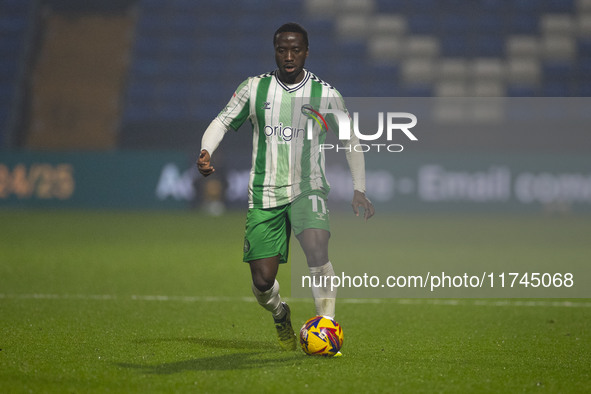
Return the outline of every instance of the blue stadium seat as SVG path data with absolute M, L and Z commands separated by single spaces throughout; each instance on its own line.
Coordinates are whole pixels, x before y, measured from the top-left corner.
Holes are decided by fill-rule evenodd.
M 173 30 L 175 34 L 179 34 L 189 36 L 199 31 L 196 22 L 197 18 L 195 15 L 188 13 L 177 13 L 171 18 L 171 22 L 173 25 Z
M 317 34 L 312 37 L 319 37 L 310 42 L 310 56 L 308 61 L 313 59 L 316 61 L 325 61 L 331 60 L 337 58 L 342 54 L 339 51 L 339 47 L 335 45 L 334 41 L 327 38 L 320 38 Z
M 182 80 L 186 81 L 192 77 L 198 75 L 194 63 L 181 58 L 171 58 L 162 63 L 162 69 L 164 76 L 175 81 Z M 187 85 L 187 82 L 184 83 Z
M 162 81 L 157 91 L 158 93 L 158 98 L 162 101 L 168 103 L 172 103 L 177 105 L 181 105 L 184 103 L 189 102 L 192 97 L 192 86 L 186 81 L 169 80 L 171 79 Z
M 162 50 L 163 46 L 163 40 L 161 35 L 153 35 L 143 34 L 139 33 L 136 37 L 133 47 L 133 52 L 136 57 L 140 59 L 147 58 L 152 58 L 156 57 L 158 53 Z
M 591 58 L 591 39 L 580 39 L 577 44 L 579 56 L 583 58 Z
M 377 10 L 384 13 L 401 13 L 406 11 L 408 6 L 410 2 L 405 0 L 376 0 Z
M 251 40 L 259 46 L 265 44 L 271 46 L 272 39 L 272 35 L 276 27 L 271 25 L 267 26 L 261 26 L 253 25 L 253 16 L 249 14 L 241 14 L 235 19 L 234 24 L 231 29 L 232 33 L 230 38 L 234 38 L 242 40 Z
M 567 82 L 546 82 L 542 88 L 541 92 L 543 97 L 567 97 L 571 95 L 572 91 L 569 83 Z
M 463 57 L 469 55 L 470 44 L 469 39 L 466 35 L 447 35 L 442 37 L 441 38 L 441 55 L 445 57 Z
M 5 37 L 0 38 L 0 58 L 14 58 L 16 54 L 20 53 L 23 46 L 21 40 L 22 37 L 9 37 L 3 36 Z
M 203 32 L 207 35 L 216 36 L 222 34 L 227 34 L 233 30 L 235 26 L 235 21 L 239 18 L 237 13 L 233 19 L 233 13 L 223 12 L 215 12 L 210 9 L 208 9 L 199 14 L 195 21 L 198 31 Z
M 27 28 L 29 22 L 27 14 L 20 14 L 16 13 L 18 14 L 4 15 L 0 16 L 0 33 L 3 35 L 8 33 L 19 34 L 24 34 Z
M 360 40 L 345 40 L 341 41 L 336 41 L 336 49 L 344 59 L 349 59 L 352 57 L 359 59 L 360 58 L 362 59 L 366 57 L 367 53 L 367 48 L 365 42 Z
M 538 96 L 538 90 L 535 86 L 515 85 L 511 85 L 507 87 L 507 93 L 506 93 L 508 97 L 534 97 Z
M 228 62 L 223 73 L 227 77 L 224 81 L 232 81 L 231 88 L 228 92 L 233 92 L 238 85 L 240 83 L 248 77 L 254 77 L 274 70 L 276 67 L 271 54 L 264 57 L 269 60 L 265 63 L 253 62 Z
M 534 13 L 516 13 L 508 16 L 507 21 L 507 31 L 513 34 L 538 34 L 539 24 L 539 15 Z
M 167 5 L 167 1 L 161 0 L 142 0 L 140 1 L 141 9 L 145 12 L 160 12 L 165 9 Z
M 394 68 L 385 72 L 379 72 L 380 68 L 373 68 L 376 72 L 377 76 L 371 83 L 366 84 L 366 94 L 364 95 L 375 97 L 394 97 L 403 95 L 401 86 L 398 83 L 397 73 Z
M 2 146 L 3 138 L 2 133 L 4 129 L 4 127 L 8 121 L 10 116 L 10 109 L 9 107 L 4 105 L 0 105 L 0 147 Z
M 544 11 L 548 13 L 567 13 L 574 12 L 575 10 L 574 0 L 547 0 L 544 4 Z
M 200 78 L 219 78 L 224 72 L 224 61 L 218 57 L 208 56 L 202 51 L 203 56 L 197 59 L 194 64 L 195 70 L 196 75 Z
M 198 54 L 203 57 L 227 58 L 231 58 L 231 47 L 232 41 L 227 38 L 228 37 L 217 35 L 211 35 L 213 36 L 202 37 L 196 38 L 196 49 Z
M 514 9 L 525 12 L 529 12 L 533 13 L 541 7 L 543 3 L 543 1 L 537 0 L 514 0 L 511 4 Z
M 406 10 L 410 13 L 415 12 L 427 12 L 425 11 L 437 13 L 441 4 L 442 7 L 443 5 L 448 6 L 447 3 L 442 4 L 442 2 L 438 0 L 413 0 L 407 2 L 406 6 Z M 448 0 L 449 2 L 454 0 Z
M 330 63 L 321 59 L 322 55 L 318 55 L 315 50 L 313 53 L 314 54 L 306 63 L 306 68 L 315 74 L 321 79 L 326 80 L 330 85 L 332 82 L 332 77 L 336 77 L 332 67 Z
M 437 15 L 430 13 L 422 13 L 416 14 L 409 15 L 407 19 L 408 27 L 408 32 L 415 34 L 435 34 L 438 30 L 438 22 Z
M 169 55 L 178 56 L 182 58 L 185 58 L 200 49 L 199 39 L 195 37 L 183 35 L 175 35 L 169 37 L 162 42 L 162 47 L 163 51 Z
M 346 80 L 354 80 L 359 78 L 364 75 L 365 67 L 361 62 L 357 61 L 352 62 L 342 61 L 337 61 L 332 63 L 331 72 L 332 73 Z
M 238 85 L 238 83 L 230 89 L 226 89 L 221 86 L 217 81 L 211 80 L 201 80 L 200 83 L 194 86 L 195 91 L 202 97 L 204 102 L 212 103 L 216 103 L 217 108 L 218 112 L 227 102 L 231 97 L 234 91 Z
M 264 37 L 255 36 L 246 34 L 235 38 L 232 43 L 233 49 L 238 55 L 244 56 L 255 55 L 262 52 L 266 53 L 270 56 L 273 54 L 272 35 Z
M 14 82 L 9 80 L 1 82 L 0 85 L 0 102 L 4 105 L 10 103 L 12 96 L 14 92 Z
M 153 108 L 145 103 L 135 102 L 129 102 L 124 106 L 123 117 L 123 123 L 129 122 L 130 123 L 144 122 L 149 120 L 154 119 L 155 114 Z
M 161 62 L 156 58 L 143 58 L 143 59 L 138 56 L 132 64 L 130 70 L 130 75 L 138 78 L 147 79 L 154 79 L 160 78 L 163 72 L 163 68 Z
M 190 119 L 191 115 L 188 106 L 181 105 L 180 103 L 168 102 L 162 102 L 158 107 L 156 111 L 160 119 L 170 121 L 182 121 Z
M 505 48 L 505 37 L 493 34 L 488 35 L 476 36 L 472 42 L 472 46 L 476 56 L 493 57 L 499 57 L 503 56 Z
M 440 23 L 439 27 L 441 32 L 446 35 L 449 34 L 465 34 L 470 31 L 474 24 L 472 19 L 468 15 L 457 12 L 451 13 L 443 14 L 440 17 Z
M 503 37 L 505 32 L 504 27 L 504 16 L 499 13 L 489 13 L 484 17 L 480 17 L 474 25 L 474 32 L 477 33 L 495 35 L 499 38 Z
M 332 20 L 320 19 L 315 18 L 307 22 L 305 26 L 309 34 L 311 48 L 316 55 L 322 54 L 322 56 L 332 56 L 336 48 L 333 37 L 335 30 L 335 25 Z
M 136 26 L 139 35 L 138 38 L 157 36 L 158 37 L 163 34 L 167 33 L 171 28 L 170 23 L 168 18 L 161 17 L 162 15 L 154 13 L 155 14 L 144 12 L 140 16 Z
M 255 14 L 263 14 L 269 10 L 272 9 L 272 5 L 268 1 L 264 0 L 243 0 L 234 4 L 234 6 L 239 8 L 240 12 L 244 13 L 245 12 L 249 12 Z
M 580 97 L 591 97 L 591 81 L 584 81 L 579 83 L 575 91 L 575 96 Z
M 512 0 L 479 0 L 479 4 L 482 10 L 486 12 L 505 12 L 507 11 Z
M 338 83 L 334 86 L 345 99 L 348 97 L 360 97 L 367 96 L 367 87 L 353 81 L 344 79 L 336 82 Z M 333 83 L 330 80 L 329 83 Z
M 3 147 L 9 143 L 5 141 L 6 137 L 3 135 L 7 132 L 5 132 L 5 128 L 8 121 L 8 113 L 2 108 L 0 108 L 0 149 L 1 149 L 5 148 Z
M 576 75 L 578 79 L 581 83 L 586 83 L 591 82 L 591 56 L 581 57 L 576 67 Z
M 432 86 L 424 84 L 414 84 L 401 87 L 401 93 L 404 93 L 404 96 L 411 97 L 428 97 L 433 96 L 433 90 Z M 401 96 L 403 95 L 398 95 Z
M 223 108 L 205 102 L 201 105 L 199 105 L 191 109 L 191 116 L 195 118 L 203 121 L 206 126 L 219 112 Z
M 169 0 L 165 3 L 171 8 L 171 10 L 178 14 L 187 15 L 196 15 L 199 11 L 199 7 L 196 7 L 194 0 Z M 220 0 L 219 2 L 224 3 Z
M 0 60 L 0 80 L 14 80 L 18 70 L 18 64 L 15 58 L 2 57 Z
M 25 15 L 29 11 L 31 7 L 34 2 L 21 0 L 2 0 L 0 3 L 0 15 Z
M 144 81 L 140 80 L 134 80 L 132 84 L 128 87 L 127 92 L 127 97 L 126 99 L 130 102 L 140 102 L 154 100 L 158 100 L 157 87 L 153 82 Z
M 572 62 L 547 62 L 542 65 L 542 69 L 543 75 L 544 80 L 549 80 L 554 81 L 561 80 L 570 79 L 575 71 L 576 67 Z
M 398 84 L 380 84 L 372 86 L 369 95 L 375 97 L 399 97 L 407 95 Z

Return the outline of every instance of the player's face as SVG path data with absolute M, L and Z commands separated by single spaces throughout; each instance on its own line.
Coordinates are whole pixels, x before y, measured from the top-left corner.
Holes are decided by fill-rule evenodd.
M 303 79 L 304 75 L 303 70 L 308 53 L 302 33 L 288 32 L 283 32 L 276 35 L 275 50 L 275 55 L 276 63 L 278 67 L 280 80 L 287 83 L 298 83 Z

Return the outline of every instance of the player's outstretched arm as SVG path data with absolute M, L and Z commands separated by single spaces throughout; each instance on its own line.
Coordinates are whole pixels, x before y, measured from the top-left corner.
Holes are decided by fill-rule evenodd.
M 211 158 L 209 153 L 207 150 L 203 149 L 201 152 L 197 161 L 197 166 L 200 173 L 205 177 L 206 177 L 212 174 L 216 170 L 211 166 L 210 162 Z
M 360 208 L 363 208 L 364 212 L 364 218 L 366 221 L 370 218 L 375 214 L 375 210 L 373 205 L 369 199 L 365 195 L 362 191 L 354 190 L 354 194 L 352 204 L 353 210 L 356 216 L 359 216 Z
M 225 133 L 228 131 L 228 127 L 222 123 L 218 118 L 214 118 L 204 133 L 202 138 L 201 151 L 197 163 L 198 170 L 202 175 L 206 177 L 212 174 L 216 170 L 210 165 L 211 156 L 217 148 L 224 137 Z

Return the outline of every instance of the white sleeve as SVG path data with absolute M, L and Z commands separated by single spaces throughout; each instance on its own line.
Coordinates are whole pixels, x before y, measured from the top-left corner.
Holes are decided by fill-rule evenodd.
M 345 146 L 352 149 L 346 149 L 345 152 L 346 158 L 351 172 L 353 183 L 354 190 L 361 191 L 359 192 L 365 193 L 366 187 L 365 170 L 365 166 L 364 153 L 356 150 L 352 148 L 359 144 L 357 136 L 353 135 L 349 141 L 346 141 Z
M 351 122 L 351 138 L 347 141 L 342 141 L 345 148 L 345 153 L 352 177 L 354 190 L 356 190 L 365 193 L 366 188 L 365 165 L 364 153 L 354 149 L 360 142 L 358 138 L 354 133 L 352 127 L 352 119 Z M 334 96 L 331 97 L 330 101 L 329 108 L 336 108 L 348 113 L 343 99 L 339 92 L 334 89 Z
M 212 157 L 213 153 L 217 148 L 228 130 L 228 127 L 223 124 L 218 118 L 214 118 L 208 127 L 203 135 L 201 145 L 201 150 L 207 150 Z

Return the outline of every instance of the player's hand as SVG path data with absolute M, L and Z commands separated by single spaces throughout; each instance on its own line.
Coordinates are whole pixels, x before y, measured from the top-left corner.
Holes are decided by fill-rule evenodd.
M 356 190 L 355 189 L 352 204 L 353 210 L 356 216 L 359 216 L 360 211 L 359 208 L 362 207 L 364 211 L 364 218 L 366 221 L 370 218 L 375 214 L 375 210 L 373 205 L 370 200 L 366 197 L 364 193 Z
M 206 177 L 212 174 L 216 170 L 211 166 L 210 161 L 210 155 L 208 151 L 206 150 L 202 150 L 199 157 L 197 161 L 197 166 L 200 173 L 205 177 Z

